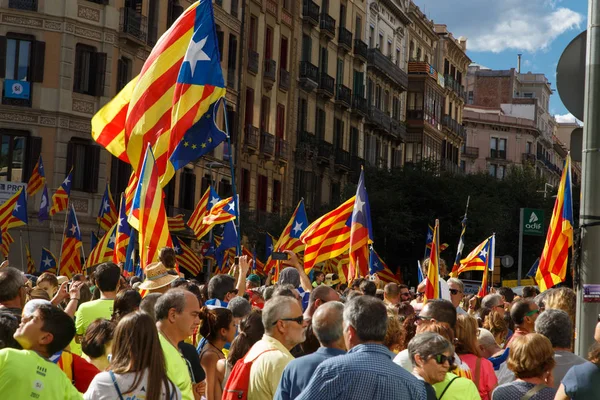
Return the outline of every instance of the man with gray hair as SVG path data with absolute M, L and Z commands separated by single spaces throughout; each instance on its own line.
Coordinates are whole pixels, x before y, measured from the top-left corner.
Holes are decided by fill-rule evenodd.
M 322 305 L 317 309 L 312 318 L 312 325 L 314 334 L 317 338 L 321 346 L 315 353 L 291 361 L 285 368 L 275 396 L 275 400 L 287 400 L 295 399 L 307 385 L 311 378 L 316 368 L 324 361 L 329 358 L 344 354 L 346 349 L 343 334 L 343 315 L 344 307 L 342 303 L 336 301 L 332 301 Z
M 21 319 L 22 309 L 26 302 L 26 298 L 30 288 L 26 285 L 27 279 L 21 270 L 11 267 L 5 267 L 0 270 L 0 311 L 12 314 L 17 318 L 20 323 Z
M 333 399 L 356 400 L 394 400 L 398 399 L 425 400 L 427 396 L 424 384 L 410 373 L 392 362 L 393 355 L 383 343 L 387 330 L 387 309 L 381 300 L 371 296 L 359 296 L 348 302 L 343 312 L 344 339 L 348 354 L 327 359 L 318 366 L 307 386 L 297 398 L 297 400 L 328 400 Z
M 508 369 L 507 362 L 509 353 L 509 349 L 502 349 L 497 343 L 491 332 L 479 327 L 477 339 L 481 356 L 488 359 L 492 364 L 498 381 L 498 385 L 513 382 L 515 379 L 514 373 Z
M 275 296 L 265 303 L 262 313 L 262 320 L 265 332 L 261 340 L 255 343 L 241 362 L 252 362 L 247 397 L 254 400 L 272 400 L 275 395 L 283 370 L 294 358 L 290 352 L 293 347 L 305 340 L 304 325 L 304 319 L 301 306 L 295 299 L 288 296 Z
M 467 312 L 459 305 L 464 297 L 464 284 L 460 279 L 456 278 L 449 278 L 447 282 L 448 284 L 450 295 L 450 300 L 456 309 L 458 315 L 463 314 L 467 314 Z
M 576 365 L 586 363 L 585 359 L 572 353 L 571 348 L 573 333 L 573 329 L 571 319 L 568 314 L 564 311 L 556 309 L 548 309 L 539 315 L 535 322 L 535 332 L 547 337 L 550 341 L 555 352 L 554 359 L 556 363 L 553 370 L 554 382 L 554 388 L 558 389 L 562 380 L 570 368 Z
M 504 302 L 501 295 L 497 294 L 488 294 L 482 299 L 481 306 L 483 308 L 489 308 L 490 310 L 498 312 L 502 316 L 504 316 L 505 310 L 504 306 Z

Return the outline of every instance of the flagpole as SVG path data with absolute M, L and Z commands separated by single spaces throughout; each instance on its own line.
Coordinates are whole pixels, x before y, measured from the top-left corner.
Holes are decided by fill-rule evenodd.
M 60 249 L 60 253 L 58 261 L 57 271 L 57 275 L 61 273 L 60 272 L 61 267 L 60 262 L 62 258 L 62 251 L 65 233 L 67 225 L 68 216 L 70 203 L 70 197 L 69 195 L 67 202 L 67 206 L 65 210 L 65 218 L 61 241 Z
M 235 179 L 235 172 L 232 148 L 231 139 L 228 122 L 227 111 L 227 101 L 223 96 L 224 108 L 224 116 L 226 133 L 227 137 L 229 156 L 230 169 L 231 173 L 233 198 L 236 212 L 236 223 L 238 233 L 237 238 L 236 254 L 238 257 L 241 256 L 241 227 L 240 218 L 239 201 L 236 188 Z
M 22 233 L 22 229 L 19 229 L 20 237 L 20 245 L 21 261 L 21 265 L 23 266 L 25 265 L 23 259 L 23 246 Z M 26 271 L 27 273 L 27 270 Z

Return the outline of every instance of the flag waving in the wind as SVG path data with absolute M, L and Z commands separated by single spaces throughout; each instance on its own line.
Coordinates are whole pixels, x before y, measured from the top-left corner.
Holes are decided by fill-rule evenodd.
M 35 264 L 31 255 L 31 253 L 28 245 L 26 243 L 25 249 L 26 249 L 27 269 L 27 273 L 30 274 L 35 274 L 36 270 Z
M 429 261 L 428 270 L 426 278 L 426 284 L 423 302 L 425 304 L 428 300 L 439 299 L 440 297 L 439 272 L 439 251 L 438 247 L 439 241 L 439 221 L 436 219 L 434 228 Z
M 172 235 L 173 248 L 175 252 L 176 256 L 176 260 L 180 267 L 185 269 L 189 271 L 192 275 L 196 276 L 202 272 L 202 268 L 203 264 L 202 261 L 188 245 L 175 236 Z
M 303 200 L 301 199 L 284 229 L 281 235 L 274 245 L 274 251 L 281 252 L 289 250 L 295 253 L 303 251 L 305 247 L 304 243 L 299 238 L 308 226 L 308 221 Z M 265 272 L 270 272 L 277 265 L 276 261 L 272 260 L 269 253 L 265 268 Z
M 433 234 L 434 228 L 430 225 L 428 225 L 428 229 L 427 233 L 425 250 L 424 259 L 425 260 L 429 258 L 430 256 L 431 249 L 433 238 Z M 438 244 L 439 246 L 439 251 L 440 253 L 444 251 L 444 250 L 448 248 L 448 244 L 446 243 L 442 243 L 444 244 Z
M 30 197 L 39 191 L 45 183 L 45 174 L 41 154 L 33 170 L 27 186 L 27 195 Z
M 84 265 L 84 268 L 88 268 L 94 265 L 106 262 L 112 261 L 113 257 L 115 242 L 116 231 L 117 223 L 110 228 L 98 242 L 89 254 L 87 259 Z
M 485 263 L 484 272 L 482 278 L 482 284 L 478 293 L 476 297 L 482 298 L 486 296 L 489 292 L 488 287 L 488 277 L 489 271 L 493 271 L 494 267 L 495 251 L 495 233 L 491 237 L 486 240 L 486 244 L 483 249 L 479 256 L 480 260 Z
M 457 252 L 454 264 L 452 270 L 450 274 L 451 277 L 458 277 L 458 271 L 460 267 L 460 262 L 462 258 L 462 253 L 464 249 L 464 237 L 466 230 L 467 219 L 466 213 L 462 221 L 462 229 L 457 248 Z
M 396 277 L 383 260 L 377 253 L 371 245 L 370 251 L 369 264 L 369 273 L 372 275 L 376 273 L 380 280 L 386 283 L 394 282 L 395 283 L 400 283 Z
M 182 214 L 175 215 L 177 216 L 167 218 L 169 230 L 171 232 L 178 232 L 185 231 L 186 229 L 186 225 L 184 219 L 184 215 Z
M 131 227 L 127 219 L 126 208 L 126 203 L 125 196 L 122 194 L 119 212 L 119 216 L 117 226 L 115 239 L 115 243 L 113 255 L 113 262 L 117 264 L 126 261 L 126 254 L 131 234 Z M 133 270 L 131 273 L 133 274 Z
M 204 217 L 202 222 L 204 226 L 203 227 L 200 232 L 205 234 L 209 232 L 215 225 L 222 224 L 235 220 L 237 213 L 235 207 L 235 203 L 233 197 L 229 197 L 218 202 L 211 208 L 209 213 Z
M 43 190 L 40 202 L 40 206 L 38 215 L 38 219 L 41 223 L 42 222 L 49 219 L 49 214 L 51 206 L 50 202 L 50 198 L 48 194 L 47 186 L 44 184 Z
M 573 244 L 573 212 L 571 169 L 571 159 L 569 153 L 565 161 L 565 165 L 559 186 L 551 220 L 548 230 L 546 240 L 535 278 L 538 284 L 540 291 L 542 292 L 565 280 L 569 253 L 569 249 Z
M 369 265 L 369 245 L 373 243 L 373 236 L 370 212 L 370 207 L 364 179 L 364 170 L 361 170 L 355 200 L 353 212 L 350 221 L 350 230 L 351 228 L 349 247 L 349 255 L 350 259 L 349 270 L 349 278 L 353 279 L 360 276 L 367 276 Z
M 467 255 L 464 259 L 460 260 L 460 267 L 456 271 L 456 276 L 464 272 L 471 271 L 483 271 L 487 265 L 487 256 L 489 253 L 488 245 L 492 237 L 490 236 L 481 243 Z
M 107 183 L 105 190 L 101 203 L 97 219 L 98 224 L 102 230 L 107 231 L 117 222 L 117 216 L 116 207 L 113 199 L 111 194 L 109 185 Z
M 60 261 L 60 274 L 70 278 L 74 275 L 82 272 L 80 249 L 82 245 L 81 238 L 81 234 L 74 207 L 71 203 L 68 213 L 67 222 L 64 233 Z
M 57 260 L 50 250 L 42 246 L 41 261 L 39 271 L 41 273 L 54 269 L 57 265 Z
M 123 269 L 127 276 L 139 275 L 136 271 L 136 267 L 139 263 L 136 260 L 136 253 L 135 244 L 137 237 L 137 232 L 133 228 L 130 232 L 130 236 L 128 239 L 128 243 L 126 249 L 126 255 Z
M 267 232 L 265 235 L 265 258 L 267 259 L 272 256 L 271 255 L 274 250 L 274 239 L 272 235 L 271 235 Z
M 13 213 L 16 205 L 21 195 L 22 188 L 14 194 L 8 199 L 3 202 L 0 206 L 0 227 L 2 231 L 7 231 L 9 223 L 13 217 Z
M 27 205 L 27 199 L 25 190 L 20 189 L 18 198 L 14 206 L 12 214 L 8 221 L 7 225 L 3 228 L 10 229 L 28 224 Z
M 52 207 L 50 211 L 50 217 L 61 211 L 66 209 L 69 201 L 70 192 L 71 188 L 73 168 L 72 167 L 69 173 L 61 185 L 52 197 Z
M 202 196 L 188 221 L 188 225 L 194 232 L 197 239 L 199 240 L 207 234 L 210 229 L 207 229 L 203 224 L 203 220 L 208 214 L 213 205 L 218 203 L 221 199 L 211 185 Z
M 234 222 L 231 221 L 225 224 L 223 232 L 223 238 L 221 242 L 216 250 L 215 255 L 216 259 L 216 263 L 218 267 L 222 267 L 223 263 L 225 259 L 225 255 L 229 249 L 236 247 L 238 242 L 238 235 L 237 228 Z

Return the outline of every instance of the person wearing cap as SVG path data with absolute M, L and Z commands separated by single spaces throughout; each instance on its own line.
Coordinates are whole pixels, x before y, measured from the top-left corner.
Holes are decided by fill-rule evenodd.
M 255 274 L 249 274 L 247 278 L 246 279 L 246 290 L 250 289 L 259 288 L 261 285 L 261 281 L 259 276 Z
M 169 274 L 167 268 L 160 262 L 148 264 L 145 270 L 146 278 L 138 287 L 139 289 L 148 291 L 148 293 L 164 293 L 169 290 L 172 282 L 178 279 L 178 276 Z
M 310 293 L 313 288 L 309 278 L 306 274 L 303 267 L 296 254 L 288 250 L 283 251 L 288 255 L 289 259 L 283 263 L 290 266 L 281 270 L 278 281 L 279 286 L 289 284 L 296 288 L 296 289 L 300 295 L 303 310 L 307 309 L 309 301 Z

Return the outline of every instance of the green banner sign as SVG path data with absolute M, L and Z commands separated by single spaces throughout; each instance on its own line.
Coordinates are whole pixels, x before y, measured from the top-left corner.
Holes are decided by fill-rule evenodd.
M 537 236 L 544 236 L 544 211 L 540 209 L 523 208 L 523 223 L 521 227 L 524 235 Z

